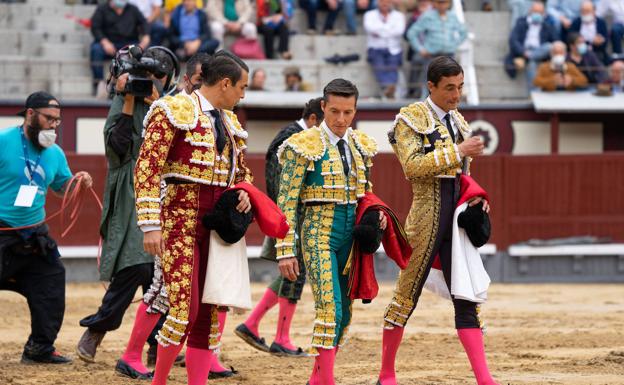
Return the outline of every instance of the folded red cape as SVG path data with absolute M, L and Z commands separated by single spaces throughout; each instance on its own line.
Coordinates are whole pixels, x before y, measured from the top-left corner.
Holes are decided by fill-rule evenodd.
M 253 215 L 261 230 L 267 236 L 280 239 L 286 237 L 289 230 L 289 226 L 285 215 L 276 204 L 263 192 L 251 184 L 246 182 L 240 182 L 229 189 L 234 190 L 242 189 L 248 193 L 252 207 Z

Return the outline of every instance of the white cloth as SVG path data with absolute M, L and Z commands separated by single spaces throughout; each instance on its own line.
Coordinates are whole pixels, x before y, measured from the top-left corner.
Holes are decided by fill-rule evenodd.
M 597 34 L 596 21 L 594 20 L 593 22 L 589 23 L 581 23 L 580 32 L 580 34 L 590 46 L 593 42 L 593 41 Z
M 461 299 L 477 303 L 484 303 L 487 299 L 487 293 L 491 280 L 484 267 L 478 250 L 470 241 L 464 229 L 459 227 L 457 223 L 457 218 L 468 206 L 467 202 L 461 205 L 455 210 L 453 222 L 452 234 L 451 288 L 450 292 L 455 299 Z M 423 287 L 447 299 L 451 299 L 448 288 L 444 279 L 442 271 L 432 268 Z
M 385 19 L 378 9 L 374 9 L 364 13 L 363 25 L 367 35 L 367 44 L 368 48 L 381 49 L 388 49 L 391 55 L 395 55 L 402 52 L 402 44 L 406 23 L 404 14 L 392 9 Z
M 222 306 L 232 307 L 236 310 L 245 310 L 253 308 L 252 307 L 249 272 L 245 238 L 234 244 L 230 244 L 222 240 L 215 231 L 210 231 L 210 241 L 207 268 L 202 299 L 202 303 L 207 303 Z
M 600 0 L 597 4 L 596 12 L 597 16 L 602 18 L 606 18 L 612 14 L 613 23 L 624 24 L 624 1 L 620 0 Z
M 321 126 L 325 131 L 329 137 L 330 144 L 337 147 L 338 140 L 344 139 L 346 143 L 345 150 L 345 154 L 347 158 L 349 169 L 351 169 L 352 159 L 351 152 L 348 139 L 348 135 L 351 129 L 352 128 L 348 128 L 343 137 L 339 137 L 334 133 L 331 130 L 324 121 L 321 124 Z
M 537 48 L 541 46 L 540 34 L 542 26 L 542 24 L 533 24 L 529 19 L 529 27 L 525 39 L 524 45 L 525 49 L 533 49 Z
M 307 130 L 309 128 L 306 123 L 304 119 L 302 118 L 298 120 L 297 119 L 296 123 L 305 130 Z
M 430 97 L 429 98 L 428 96 L 427 101 L 429 103 L 436 114 L 439 120 L 446 126 L 445 117 L 450 111 L 448 113 L 438 106 L 432 101 Z M 453 131 L 454 137 L 458 139 L 458 129 L 455 123 L 455 119 L 450 119 L 451 124 Z
M 146 19 L 147 19 L 151 16 L 153 11 L 153 7 L 161 8 L 163 5 L 163 0 L 129 0 L 129 3 L 135 5 L 141 12 Z

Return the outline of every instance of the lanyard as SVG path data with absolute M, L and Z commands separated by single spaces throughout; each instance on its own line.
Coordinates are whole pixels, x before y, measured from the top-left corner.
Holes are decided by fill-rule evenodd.
M 33 168 L 31 168 L 31 164 L 28 160 L 27 146 L 27 142 L 24 133 L 24 129 L 22 125 L 20 132 L 22 141 L 25 164 L 30 176 L 30 179 L 31 185 L 33 181 L 34 183 L 34 173 L 37 169 L 40 163 L 41 157 L 41 153 L 38 154 L 37 159 Z

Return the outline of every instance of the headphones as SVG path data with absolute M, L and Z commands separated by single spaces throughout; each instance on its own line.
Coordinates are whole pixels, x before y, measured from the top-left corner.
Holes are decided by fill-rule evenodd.
M 174 70 L 173 74 L 167 74 L 167 78 L 165 82 L 163 90 L 164 94 L 163 96 L 168 95 L 176 91 L 177 86 L 181 74 L 180 71 L 180 65 L 179 61 L 177 57 L 169 48 L 162 46 L 154 46 L 148 48 L 147 51 L 154 49 L 158 49 L 166 53 L 171 59 L 174 65 Z

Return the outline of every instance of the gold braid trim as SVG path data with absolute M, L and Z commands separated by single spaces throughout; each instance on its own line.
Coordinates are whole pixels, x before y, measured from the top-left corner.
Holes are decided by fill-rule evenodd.
M 282 160 L 282 154 L 287 147 L 292 149 L 297 154 L 312 162 L 319 160 L 324 154 L 327 148 L 325 136 L 319 127 L 313 127 L 311 128 L 300 132 L 293 135 L 285 141 L 280 146 L 277 152 L 277 156 L 281 164 Z
M 146 128 L 151 117 L 155 112 L 156 109 L 160 108 L 164 111 L 170 123 L 178 129 L 187 131 L 195 128 L 199 118 L 199 109 L 194 100 L 190 96 L 180 93 L 174 96 L 166 96 L 152 103 L 144 119 L 143 124 Z
M 424 135 L 432 133 L 435 129 L 435 122 L 431 111 L 427 106 L 425 102 L 417 102 L 408 106 L 401 108 L 399 114 L 396 115 L 392 128 L 392 132 L 397 124 L 402 121 L 417 133 Z
M 350 134 L 353 139 L 356 146 L 363 156 L 369 158 L 373 157 L 377 154 L 378 150 L 378 146 L 376 140 L 372 137 L 358 130 L 354 130 L 350 129 Z

